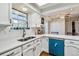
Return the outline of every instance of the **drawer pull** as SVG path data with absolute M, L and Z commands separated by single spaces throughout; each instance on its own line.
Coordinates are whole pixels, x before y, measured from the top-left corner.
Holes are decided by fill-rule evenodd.
M 55 43 L 54 46 L 56 47 L 58 44 L 59 43 Z
M 28 47 L 32 45 L 30 44 L 28 45 L 26 46 Z
M 39 42 L 39 40 L 35 41 L 38 42 Z

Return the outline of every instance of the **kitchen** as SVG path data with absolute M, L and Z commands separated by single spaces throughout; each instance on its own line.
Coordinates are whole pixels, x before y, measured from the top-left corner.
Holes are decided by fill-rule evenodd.
M 44 4 L 34 3 L 0 3 L 0 56 L 79 56 L 79 46 L 78 48 L 79 42 L 79 12 L 78 14 L 79 7 L 78 9 L 79 5 L 78 3 L 48 3 Z

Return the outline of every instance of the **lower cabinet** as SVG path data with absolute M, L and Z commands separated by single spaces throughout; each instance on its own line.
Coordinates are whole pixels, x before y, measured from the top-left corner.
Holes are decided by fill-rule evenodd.
M 16 48 L 11 50 L 3 54 L 0 55 L 2 56 L 21 56 L 22 51 L 21 48 L 22 47 L 18 47 Z
M 4 53 L 0 55 L 1 56 L 39 56 L 41 52 L 41 44 L 40 39 L 36 39 L 36 40 L 30 42 L 20 46 L 20 47 L 15 48 Z
M 49 41 L 49 54 L 56 56 L 64 56 L 64 40 L 56 39 L 50 38 Z
M 23 56 L 33 56 L 33 48 L 30 48 L 30 49 L 23 51 Z
M 21 53 L 19 53 L 14 56 L 22 56 Z
M 34 56 L 39 56 L 41 52 L 41 44 L 39 43 L 37 43 L 34 48 Z
M 40 39 L 37 39 L 33 41 L 28 43 L 28 44 L 23 45 L 23 56 L 39 56 L 41 52 L 41 44 Z
M 65 40 L 65 56 L 79 56 L 79 42 L 78 41 L 70 40 Z
M 23 50 L 22 48 L 23 54 L 22 52 L 23 56 L 33 56 L 33 41 L 30 42 L 22 46 Z
M 47 37 L 42 37 L 41 40 L 41 47 L 42 51 L 49 52 L 49 38 Z

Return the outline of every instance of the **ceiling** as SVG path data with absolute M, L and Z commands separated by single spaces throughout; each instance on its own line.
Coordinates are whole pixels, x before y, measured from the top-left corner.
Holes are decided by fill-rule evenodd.
M 33 13 L 34 11 L 26 5 L 23 3 L 12 3 L 12 8 L 13 8 L 25 13 Z M 27 10 L 28 11 L 23 11 L 23 8 L 26 8 Z
M 43 15 L 43 16 L 48 16 L 52 18 L 54 17 L 60 17 L 60 16 L 64 16 L 68 14 L 71 14 L 71 15 L 79 15 L 79 4 L 78 3 L 29 3 L 27 4 L 27 3 L 14 3 L 12 5 L 12 7 L 19 10 L 25 12 L 25 13 L 33 13 L 33 12 L 37 12 L 38 13 L 38 11 L 40 12 L 41 15 Z M 22 10 L 23 7 L 26 7 L 27 8 L 27 11 L 24 11 Z M 28 4 L 30 4 L 28 5 Z
M 49 3 L 51 4 L 47 4 L 45 5 L 40 7 L 41 9 L 42 14 L 49 15 L 50 14 L 54 12 L 56 12 L 62 10 L 68 9 L 74 7 L 74 6 L 78 6 L 79 4 L 75 3 Z M 47 13 L 48 14 L 46 14 L 46 13 Z
M 46 3 L 37 3 L 38 6 L 42 6 L 48 4 Z

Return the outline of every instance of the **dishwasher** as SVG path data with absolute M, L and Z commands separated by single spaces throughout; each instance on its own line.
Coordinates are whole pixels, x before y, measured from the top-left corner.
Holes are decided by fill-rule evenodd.
M 79 56 L 79 41 L 71 40 L 65 40 L 65 56 Z

